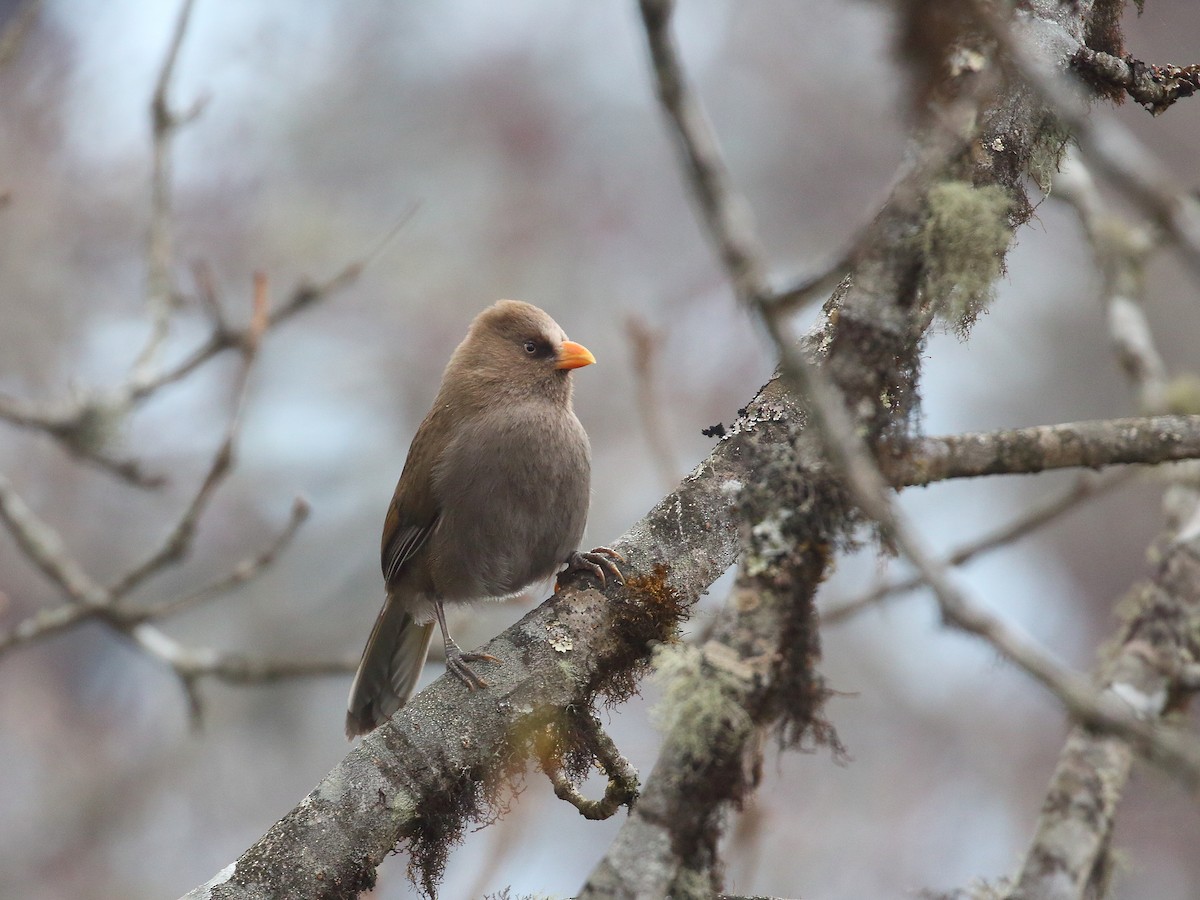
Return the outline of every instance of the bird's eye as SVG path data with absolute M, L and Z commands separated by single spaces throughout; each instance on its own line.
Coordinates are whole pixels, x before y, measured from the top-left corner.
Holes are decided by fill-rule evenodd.
M 539 349 L 535 341 L 529 340 L 523 344 L 526 353 L 530 355 L 535 355 Z

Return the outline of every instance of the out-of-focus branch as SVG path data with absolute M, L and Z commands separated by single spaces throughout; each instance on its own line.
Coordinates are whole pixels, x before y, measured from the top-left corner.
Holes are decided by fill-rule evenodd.
M 162 476 L 147 473 L 139 461 L 112 456 L 103 443 L 113 420 L 119 420 L 166 385 L 180 381 L 226 351 L 243 349 L 248 343 L 353 284 L 365 269 L 385 248 L 417 210 L 415 203 L 398 219 L 396 224 L 359 258 L 352 260 L 325 282 L 303 282 L 294 287 L 286 299 L 268 312 L 265 329 L 250 327 L 235 329 L 227 327 L 209 311 L 209 319 L 215 326 L 207 339 L 177 363 L 142 381 L 130 379 L 110 391 L 85 394 L 79 397 L 53 402 L 28 402 L 0 394 L 0 419 L 17 426 L 42 431 L 53 437 L 72 455 L 92 463 L 139 487 L 157 487 L 164 482 Z
M 1152 253 L 1157 249 L 1153 230 L 1115 212 L 1104 202 L 1087 166 L 1076 151 L 1070 151 L 1064 160 L 1053 197 L 1066 202 L 1074 208 L 1083 226 L 1102 276 L 1101 300 L 1106 310 L 1110 339 L 1122 368 L 1136 390 L 1139 410 L 1147 414 L 1159 414 L 1172 411 L 1169 397 L 1170 383 L 1165 363 L 1157 348 L 1144 308 L 1145 268 Z
M 1135 470 L 1125 470 L 1104 476 L 1085 474 L 1076 479 L 1072 486 L 1058 496 L 1029 510 L 1009 523 L 960 546 L 945 557 L 945 565 L 951 567 L 961 566 L 980 556 L 1015 542 L 1054 522 L 1086 501 L 1098 497 L 1129 480 Z M 826 626 L 844 621 L 862 611 L 897 595 L 916 590 L 924 586 L 924 580 L 918 575 L 886 582 L 859 596 L 824 607 L 820 610 L 821 623 Z
M 175 614 L 231 592 L 252 580 L 269 567 L 292 541 L 300 527 L 307 519 L 310 511 L 308 502 L 298 497 L 294 502 L 289 520 L 284 529 L 259 553 L 236 564 L 227 575 L 191 593 L 181 595 L 134 609 L 127 606 L 122 609 L 123 615 L 145 621 Z
M 152 621 L 226 593 L 259 574 L 277 558 L 309 514 L 307 504 L 297 499 L 287 526 L 263 551 L 237 565 L 229 574 L 195 592 L 138 609 L 127 602 L 133 591 L 152 575 L 181 560 L 188 551 L 200 519 L 217 487 L 230 471 L 244 406 L 247 384 L 270 317 L 266 278 L 256 277 L 251 319 L 240 345 L 244 359 L 236 381 L 234 406 L 223 438 L 201 482 L 163 543 L 144 561 L 106 588 L 93 580 L 71 556 L 59 534 L 26 505 L 6 478 L 0 477 L 0 517 L 24 554 L 55 584 L 70 602 L 32 615 L 0 635 L 0 653 L 62 631 L 86 619 L 97 619 L 130 639 L 145 652 L 170 666 L 187 690 L 194 718 L 200 710 L 195 684 L 200 678 L 209 677 L 240 683 L 273 681 L 294 675 L 353 672 L 353 663 L 338 661 L 266 663 L 214 650 L 185 647 L 161 632 Z
M 1114 642 L 1117 649 L 1103 661 L 1098 679 L 1106 692 L 1119 697 L 1149 721 L 1181 708 L 1197 687 L 1187 676 L 1200 658 L 1200 645 L 1194 626 L 1200 607 L 1200 498 L 1185 475 L 1166 497 L 1182 499 L 1185 507 L 1159 549 L 1152 551 L 1157 563 L 1154 576 L 1131 590 L 1119 607 L 1136 609 Z M 1114 864 L 1110 850 L 1117 806 L 1133 768 L 1134 748 L 1122 737 L 1075 726 L 1060 753 L 1031 844 L 1008 897 L 1074 900 L 1107 895 Z M 1145 289 L 1144 266 L 1155 245 L 1148 229 L 1107 209 L 1083 161 L 1072 155 L 1060 181 L 1060 195 L 1077 209 L 1103 276 L 1101 298 L 1106 308 L 1112 346 L 1144 412 L 1161 412 L 1171 408 L 1171 381 L 1143 308 Z
M 178 130 L 198 115 L 204 103 L 198 102 L 189 113 L 180 114 L 171 107 L 168 96 L 180 51 L 190 22 L 195 0 L 183 0 L 176 21 L 170 41 L 159 72 L 150 106 L 152 134 L 152 152 L 150 218 L 147 240 L 147 307 L 151 324 L 151 333 L 134 366 L 133 382 L 146 381 L 155 370 L 159 353 L 167 337 L 175 301 L 171 270 L 172 264 L 171 166 L 173 140 Z
M 767 293 L 761 251 L 754 231 L 752 211 L 743 197 L 733 188 L 707 115 L 688 88 L 670 27 L 675 0 L 640 0 L 640 9 L 654 74 L 654 84 L 659 101 L 674 127 L 672 133 L 684 167 L 695 188 L 692 192 L 735 292 L 740 300 L 748 304 Z
M 1112 868 L 1109 850 L 1117 805 L 1129 777 L 1134 751 L 1122 735 L 1101 733 L 1079 726 L 1073 729 L 1059 757 L 1032 842 L 1010 896 L 1014 899 L 1035 897 L 1050 900 L 1078 900 L 1107 893 L 1103 889 Z M 1103 667 L 1101 675 L 1105 693 L 1118 699 L 1148 721 L 1183 709 L 1196 686 L 1187 676 L 1200 661 L 1200 645 L 1194 625 L 1200 615 L 1200 495 L 1188 488 L 1183 515 L 1155 553 L 1159 558 L 1153 577 L 1131 589 L 1125 602 L 1135 609 L 1118 640 L 1116 652 Z
M 103 606 L 110 601 L 109 593 L 90 579 L 76 561 L 69 556 L 59 534 L 35 514 L 18 494 L 8 479 L 0 475 L 0 517 L 24 554 L 32 562 L 69 598 L 83 608 Z
M 625 330 L 630 345 L 636 393 L 636 405 L 644 434 L 664 490 L 670 490 L 678 481 L 679 469 L 666 426 L 664 406 L 661 401 L 657 374 L 663 333 L 660 329 L 653 329 L 640 315 L 632 314 L 625 319 Z
M 216 490 L 232 470 L 236 443 L 240 431 L 250 376 L 266 325 L 269 304 L 267 280 L 260 273 L 255 279 L 252 321 L 242 348 L 242 363 L 235 382 L 233 406 L 222 441 L 213 456 L 203 479 L 175 525 L 159 548 L 146 560 L 126 573 L 110 590 L 115 597 L 125 597 L 149 577 L 185 557 L 190 548 L 199 520 Z

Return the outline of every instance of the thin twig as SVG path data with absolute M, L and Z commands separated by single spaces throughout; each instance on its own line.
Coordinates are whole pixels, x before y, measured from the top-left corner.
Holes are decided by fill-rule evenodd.
M 1071 151 L 1064 160 L 1053 196 L 1066 202 L 1074 208 L 1083 226 L 1102 276 L 1101 300 L 1106 309 L 1110 340 L 1121 367 L 1135 389 L 1140 411 L 1147 414 L 1160 414 L 1170 411 L 1169 393 L 1170 381 L 1165 362 L 1157 347 L 1144 307 L 1145 267 L 1152 253 L 1158 248 L 1153 229 L 1139 225 L 1116 213 L 1104 202 L 1088 168 L 1077 152 Z
M 250 377 L 260 340 L 266 325 L 266 280 L 259 275 L 256 282 L 253 322 L 246 332 L 246 340 L 243 346 L 243 360 L 236 379 L 233 406 L 222 442 L 213 456 L 203 479 L 180 517 L 161 545 L 145 561 L 122 576 L 110 589 L 111 595 L 118 599 L 124 598 L 149 577 L 181 559 L 189 552 L 199 520 L 216 490 L 232 470 L 235 446 L 240 432 Z
M 168 48 L 159 72 L 150 106 L 152 133 L 152 154 L 150 222 L 147 240 L 147 306 L 151 321 L 151 333 L 145 346 L 134 364 L 134 382 L 141 382 L 151 377 L 160 351 L 167 337 L 174 298 L 171 274 L 172 256 L 171 188 L 171 151 L 174 137 L 179 128 L 198 113 L 202 105 L 198 103 L 190 114 L 183 116 L 172 109 L 168 97 L 178 58 L 190 21 L 195 0 L 182 0 Z
M 961 566 L 980 556 L 1008 545 L 1031 534 L 1055 521 L 1087 500 L 1096 498 L 1130 480 L 1137 470 L 1128 469 L 1101 476 L 1089 473 L 1079 476 L 1069 489 L 1051 500 L 1028 511 L 1011 522 L 959 547 L 946 556 L 945 565 L 949 567 Z M 842 622 L 862 611 L 895 596 L 922 588 L 926 582 L 916 575 L 886 582 L 864 594 L 832 605 L 821 610 L 821 625 L 830 625 Z
M 6 631 L 0 632 L 0 655 L 19 646 L 41 640 L 73 627 L 84 620 L 96 617 L 109 610 L 108 605 L 65 603 L 28 616 Z
M 189 594 L 180 595 L 136 610 L 127 608 L 123 611 L 131 618 L 146 620 L 157 620 L 204 603 L 218 596 L 226 595 L 255 578 L 268 568 L 291 542 L 300 527 L 308 517 L 311 508 L 303 498 L 297 498 L 293 505 L 291 515 L 285 527 L 268 546 L 254 556 L 245 559 L 235 565 L 229 574 L 212 582 Z
M 214 320 L 213 329 L 206 340 L 177 364 L 148 378 L 131 379 L 114 389 L 56 402 L 30 403 L 0 393 L 0 419 L 16 426 L 45 432 L 53 437 L 72 455 L 92 463 L 134 485 L 148 488 L 160 486 L 166 481 L 160 474 L 147 472 L 137 460 L 110 455 L 94 434 L 96 420 L 124 416 L 165 386 L 180 381 L 225 351 L 242 348 L 252 336 L 249 329 L 235 329 L 220 325 Z M 270 311 L 266 328 L 270 330 L 352 284 L 372 261 L 379 256 L 415 213 L 419 205 L 413 204 L 382 237 L 359 258 L 348 263 L 331 278 L 322 283 L 303 282 L 294 288 L 287 300 Z
M 675 453 L 667 433 L 665 411 L 661 399 L 657 374 L 657 364 L 660 356 L 663 333 L 660 329 L 653 329 L 639 314 L 629 314 L 625 320 L 625 331 L 630 344 L 636 394 L 636 405 L 644 434 L 655 466 L 664 489 L 669 490 L 678 482 L 680 476 Z
M 49 434 L 73 458 L 89 463 L 137 487 L 151 489 L 166 484 L 162 474 L 147 472 L 139 460 L 110 453 L 106 446 L 106 432 L 111 430 L 111 423 L 120 419 L 127 408 L 125 401 L 119 394 L 98 394 L 61 404 L 32 404 L 0 393 L 0 419 L 16 426 Z
M 212 272 L 208 264 L 202 261 L 196 261 L 192 267 L 193 277 L 202 308 L 209 320 L 211 329 L 214 334 L 227 334 L 231 330 L 220 301 Z
M 360 257 L 351 261 L 327 280 L 319 283 L 304 281 L 297 285 L 283 303 L 272 307 L 266 321 L 266 330 L 270 331 L 291 318 L 353 284 L 361 275 L 365 268 L 378 257 L 415 213 L 418 206 L 414 203 L 389 231 Z M 128 390 L 129 402 L 135 404 L 147 398 L 163 387 L 181 380 L 215 357 L 228 350 L 242 347 L 251 337 L 250 329 L 213 329 L 206 341 L 171 368 L 146 381 L 130 385 Z M 4 412 L 0 408 L 0 419 Z
M 733 189 L 712 127 L 704 110 L 687 86 L 670 26 L 674 0 L 639 0 L 654 72 L 657 95 L 672 124 L 676 147 L 694 188 L 692 192 L 736 294 L 743 303 L 750 304 L 768 293 L 759 244 L 754 232 L 752 210 L 743 197 Z
M 38 517 L 19 495 L 6 477 L 0 475 L 0 517 L 27 558 L 32 562 L 75 603 L 84 608 L 102 606 L 110 601 L 110 594 L 91 579 L 68 553 L 59 533 Z

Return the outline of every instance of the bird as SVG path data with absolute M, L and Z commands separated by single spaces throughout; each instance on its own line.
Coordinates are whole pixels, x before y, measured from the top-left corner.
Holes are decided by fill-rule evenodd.
M 587 519 L 590 496 L 591 457 L 588 436 L 572 408 L 572 371 L 596 363 L 589 349 L 571 340 L 548 313 L 530 303 L 503 299 L 478 313 L 448 362 L 434 403 L 415 434 L 384 521 L 381 556 L 386 598 L 366 644 L 348 698 L 346 733 L 349 739 L 374 729 L 408 702 L 422 670 L 436 621 L 445 646 L 446 668 L 472 691 L 489 686 L 468 663 L 500 662 L 489 654 L 463 652 L 447 630 L 444 605 L 515 596 L 531 585 L 548 580 L 562 566 L 591 573 L 603 586 L 607 572 L 623 583 L 620 554 L 604 546 L 585 553 L 578 549 Z

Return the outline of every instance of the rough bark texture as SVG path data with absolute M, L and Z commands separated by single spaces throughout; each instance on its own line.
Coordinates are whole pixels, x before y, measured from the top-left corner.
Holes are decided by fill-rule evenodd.
M 1096 468 L 1121 464 L 1157 464 L 1195 458 L 1200 450 L 1200 415 L 1182 415 L 1131 418 L 1041 426 L 992 432 L 922 438 L 902 446 L 883 460 L 885 471 L 894 486 L 916 486 L 951 479 L 1079 467 Z
M 1129 778 L 1134 754 L 1128 742 L 1079 726 L 1072 730 L 1054 771 L 1033 841 L 1013 890 L 1007 896 L 1013 900 L 1072 900 L 1076 898 L 1105 896 L 1113 866 L 1109 851 L 1117 804 Z M 1105 690 L 1129 705 L 1141 716 L 1151 720 L 1181 709 L 1189 694 L 1180 687 L 1180 676 L 1200 665 L 1200 497 L 1189 491 L 1190 520 L 1166 537 L 1153 553 L 1156 572 L 1126 595 L 1129 620 L 1102 675 Z
M 664 648 L 656 663 L 665 685 L 662 713 L 668 734 L 643 794 L 608 852 L 579 895 L 581 900 L 608 898 L 709 898 L 720 890 L 723 871 L 717 849 L 726 816 L 758 782 L 764 733 L 786 713 L 792 725 L 836 746 L 832 730 L 819 716 L 827 692 L 814 667 L 820 653 L 813 590 L 828 562 L 829 547 L 810 538 L 800 496 L 805 490 L 789 457 L 760 458 L 758 481 L 742 489 L 740 501 L 744 554 L 734 592 L 702 648 Z

